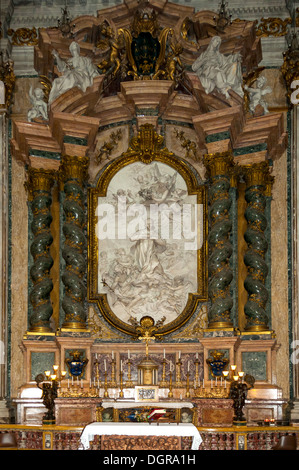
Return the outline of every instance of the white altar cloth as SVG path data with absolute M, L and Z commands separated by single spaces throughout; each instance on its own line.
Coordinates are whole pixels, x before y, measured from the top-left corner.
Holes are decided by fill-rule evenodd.
M 80 441 L 84 449 L 88 449 L 91 441 L 93 440 L 95 435 L 132 435 L 136 436 L 140 435 L 142 436 L 146 435 L 159 436 L 178 436 L 193 437 L 191 450 L 197 450 L 202 441 L 202 439 L 196 427 L 192 424 L 178 423 L 180 424 L 170 423 L 141 423 L 109 422 L 102 423 L 97 422 L 86 425 L 81 435 Z
M 147 401 L 138 402 L 134 401 L 124 400 L 121 401 L 109 399 L 103 399 L 101 406 L 104 408 L 114 408 L 121 409 L 143 407 L 151 407 L 152 409 L 157 408 L 171 408 L 175 409 L 180 408 L 180 409 L 185 408 L 193 408 L 194 406 L 191 402 L 176 401 L 166 401 L 164 400 L 160 402 L 158 401 L 153 402 L 151 401 L 147 402 Z

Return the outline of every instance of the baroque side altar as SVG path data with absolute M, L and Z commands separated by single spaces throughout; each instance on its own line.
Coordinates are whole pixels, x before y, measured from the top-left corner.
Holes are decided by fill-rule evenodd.
M 281 316 L 286 314 L 277 299 L 287 290 L 276 279 L 280 260 L 276 232 L 285 203 L 279 172 L 280 164 L 286 173 L 287 119 L 280 109 L 271 104 L 274 90 L 265 84 L 272 74 L 262 66 L 262 45 L 254 22 L 237 19 L 222 27 L 214 13 L 165 2 L 158 7 L 153 1 L 138 5 L 130 0 L 119 6 L 97 11 L 97 16 L 78 16 L 68 35 L 59 27 L 41 28 L 34 46 L 34 65 L 37 76 L 27 81 L 29 110 L 11 121 L 10 149 L 15 186 L 23 195 L 21 203 L 13 192 L 13 234 L 21 239 L 18 246 L 12 244 L 12 267 L 18 271 L 14 285 L 25 286 L 25 294 L 18 299 L 15 290 L 11 298 L 12 309 L 20 302 L 22 315 L 12 315 L 18 326 L 13 332 L 18 338 L 18 349 L 13 351 L 13 360 L 23 364 L 23 376 L 13 373 L 15 383 L 10 402 L 17 424 L 31 425 L 84 426 L 91 423 L 150 422 L 154 412 L 162 422 L 222 427 L 284 422 L 288 403 L 277 358 L 287 343 L 281 340 Z M 23 220 L 26 212 L 26 230 L 21 231 L 18 220 Z

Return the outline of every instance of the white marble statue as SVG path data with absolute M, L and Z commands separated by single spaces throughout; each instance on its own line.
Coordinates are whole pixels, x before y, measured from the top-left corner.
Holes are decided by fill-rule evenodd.
M 80 48 L 79 44 L 73 41 L 70 45 L 69 49 L 71 53 L 72 57 L 65 61 L 61 59 L 55 49 L 52 53 L 55 58 L 56 58 L 58 70 L 63 74 L 54 80 L 50 91 L 48 104 L 50 105 L 56 98 L 68 90 L 74 87 L 79 87 L 84 93 L 87 88 L 93 84 L 93 80 L 98 74 L 97 67 L 92 62 L 91 58 L 80 56 Z
M 29 92 L 29 94 L 30 100 L 32 104 L 32 108 L 28 111 L 27 116 L 28 121 L 30 122 L 35 118 L 41 117 L 45 120 L 48 120 L 47 104 L 44 100 L 44 93 L 42 89 L 40 88 L 36 88 L 33 90 L 31 85 Z
M 244 86 L 245 90 L 247 90 L 249 94 L 249 110 L 253 113 L 254 113 L 257 106 L 257 105 L 261 105 L 263 107 L 264 111 L 265 114 L 269 112 L 267 103 L 266 102 L 263 97 L 267 94 L 271 93 L 273 91 L 271 87 L 267 86 L 268 87 L 264 87 L 267 81 L 266 77 L 262 76 L 256 79 L 256 88 L 252 88 L 247 86 L 247 85 Z
M 214 36 L 211 40 L 206 50 L 195 61 L 192 66 L 192 70 L 196 73 L 202 84 L 207 94 L 208 94 L 216 90 L 223 94 L 228 99 L 230 98 L 229 93 L 230 88 L 242 97 L 244 93 L 242 87 L 241 55 L 239 53 L 231 54 L 226 56 L 219 51 L 221 42 L 221 38 L 218 36 Z

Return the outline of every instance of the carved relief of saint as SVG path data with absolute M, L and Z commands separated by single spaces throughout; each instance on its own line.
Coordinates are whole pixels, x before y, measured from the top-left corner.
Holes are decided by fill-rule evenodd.
M 87 88 L 93 84 L 93 79 L 99 74 L 97 69 L 90 58 L 80 56 L 80 48 L 79 44 L 73 41 L 70 45 L 69 49 L 71 53 L 72 57 L 65 61 L 61 59 L 55 49 L 52 53 L 56 59 L 58 68 L 62 75 L 54 80 L 49 96 L 49 100 L 48 103 L 50 104 L 59 96 L 68 90 L 74 87 L 79 87 L 84 93 Z
M 207 94 L 208 94 L 216 90 L 223 94 L 228 99 L 230 98 L 229 92 L 230 88 L 242 97 L 243 96 L 242 81 L 241 58 L 239 53 L 226 56 L 220 52 L 221 37 L 215 36 L 211 40 L 205 52 L 200 55 L 192 65 L 192 70 L 196 73 L 202 84 Z

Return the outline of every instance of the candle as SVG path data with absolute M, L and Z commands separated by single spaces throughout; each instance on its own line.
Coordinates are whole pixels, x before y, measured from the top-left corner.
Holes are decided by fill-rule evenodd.
M 120 362 L 120 369 L 122 372 L 122 359 Z
M 198 351 L 196 354 L 196 360 L 198 360 Z
M 190 361 L 188 361 L 188 373 L 190 370 Z
M 106 358 L 104 361 L 104 367 L 105 373 L 107 371 Z
M 114 352 L 112 350 L 112 360 L 114 360 Z
M 130 351 L 128 349 L 128 359 L 130 359 Z
M 165 360 L 166 355 L 165 357 L 165 347 L 163 353 L 163 357 Z
M 217 388 L 217 377 L 216 375 L 215 384 Z
M 213 379 L 211 379 L 211 390 L 213 387 Z
M 181 359 L 181 351 L 179 351 L 179 359 Z

